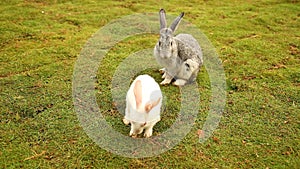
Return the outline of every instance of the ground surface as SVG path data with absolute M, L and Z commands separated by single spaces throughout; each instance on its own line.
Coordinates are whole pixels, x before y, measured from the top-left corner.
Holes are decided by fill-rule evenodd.
M 175 1 L 149 1 L 145 2 L 135 1 L 68 1 L 12 0 L 0 2 L 0 154 L 0 168 L 172 168 L 296 168 L 300 166 L 300 115 L 299 111 L 300 89 L 300 2 L 291 0 L 237 1 L 191 1 L 187 2 Z M 72 92 L 73 67 L 82 49 L 89 38 L 104 25 L 123 16 L 138 13 L 156 12 L 163 7 L 168 12 L 175 15 L 182 11 L 186 12 L 185 19 L 198 27 L 208 38 L 215 47 L 223 63 L 227 85 L 227 105 L 219 126 L 212 137 L 203 144 L 199 143 L 198 134 L 209 108 L 210 96 L 210 85 L 206 69 L 202 69 L 197 79 L 201 96 L 201 106 L 197 120 L 189 134 L 176 146 L 167 152 L 155 157 L 138 159 L 127 158 L 113 154 L 102 149 L 89 138 L 80 125 L 73 107 Z M 154 35 L 141 35 L 124 40 L 117 45 L 107 54 L 98 73 L 105 76 L 98 79 L 96 87 L 98 102 L 102 112 L 113 127 L 126 136 L 129 132 L 129 128 L 123 125 L 121 120 L 122 116 L 116 112 L 110 98 L 110 83 L 115 68 L 126 56 L 137 50 L 154 46 L 158 36 Z M 158 135 L 169 127 L 176 117 L 176 111 L 180 105 L 176 102 L 178 90 L 175 86 L 166 86 L 161 89 L 175 101 L 168 104 L 161 121 L 154 127 L 154 135 Z M 161 80 L 157 71 L 147 70 L 157 80 Z

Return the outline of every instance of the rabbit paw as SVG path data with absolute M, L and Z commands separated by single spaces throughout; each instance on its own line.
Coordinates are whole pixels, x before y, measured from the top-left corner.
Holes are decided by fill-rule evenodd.
M 137 138 L 137 134 L 131 134 L 130 136 L 133 138 Z
M 178 79 L 172 84 L 178 86 L 182 86 L 186 84 L 187 81 L 182 79 Z
M 129 135 L 131 137 L 136 138 L 137 136 L 137 134 L 133 132 L 133 130 L 131 128 Z
M 159 84 L 164 85 L 166 85 L 171 83 L 172 79 L 166 78 Z
M 166 71 L 166 69 L 164 68 L 160 69 L 159 70 L 160 74 L 164 74 Z
M 126 120 L 128 119 L 123 118 L 123 122 L 125 125 L 129 125 L 130 121 Z
M 163 80 L 165 78 L 167 74 L 165 73 L 167 72 L 163 73 L 162 78 Z
M 144 135 L 144 137 L 148 138 L 152 136 L 152 128 L 148 128 L 150 129 L 145 130 Z

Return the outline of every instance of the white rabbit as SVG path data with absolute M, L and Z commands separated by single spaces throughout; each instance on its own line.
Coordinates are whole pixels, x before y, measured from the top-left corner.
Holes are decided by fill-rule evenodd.
M 182 13 L 175 19 L 169 28 L 167 28 L 166 21 L 166 15 L 164 9 L 161 9 L 159 13 L 160 19 L 160 38 L 155 46 L 154 51 L 154 55 L 158 63 L 165 68 L 159 70 L 165 74 L 161 77 L 165 79 L 159 84 L 165 85 L 170 83 L 174 78 L 175 80 L 174 85 L 181 86 L 193 82 L 196 78 L 201 67 L 203 63 L 202 51 L 196 39 L 192 35 L 188 34 L 178 34 L 175 38 L 173 34 L 185 13 Z
M 162 93 L 158 84 L 153 78 L 148 75 L 139 75 L 133 82 L 130 87 L 127 93 L 126 98 L 126 104 L 125 115 L 123 121 L 125 125 L 131 124 L 130 136 L 135 137 L 140 134 L 145 130 L 144 137 L 148 137 L 152 136 L 153 127 L 160 119 L 160 114 L 162 102 Z

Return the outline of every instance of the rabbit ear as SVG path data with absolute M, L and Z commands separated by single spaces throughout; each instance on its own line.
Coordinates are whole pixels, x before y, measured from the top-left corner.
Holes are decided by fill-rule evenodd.
M 158 100 L 151 103 L 146 104 L 145 106 L 145 110 L 148 114 L 150 112 L 153 107 L 157 106 L 161 99 L 162 98 L 158 98 Z
M 167 27 L 166 16 L 165 10 L 163 9 L 162 8 L 159 12 L 160 20 L 160 30 Z
M 134 87 L 134 91 L 133 89 L 134 93 L 136 102 L 136 108 L 139 109 L 140 105 L 141 107 L 142 101 L 142 87 L 140 79 L 139 81 L 138 79 L 135 83 Z
M 174 33 L 177 28 L 184 15 L 184 12 L 182 12 L 173 22 L 170 27 L 170 28 Z

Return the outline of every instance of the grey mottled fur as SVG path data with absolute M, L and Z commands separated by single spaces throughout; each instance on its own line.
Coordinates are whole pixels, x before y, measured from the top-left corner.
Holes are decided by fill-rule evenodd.
M 202 51 L 196 39 L 192 35 L 188 34 L 179 34 L 174 37 L 173 34 L 181 20 L 184 14 L 182 13 L 174 20 L 170 27 L 171 28 L 166 28 L 165 12 L 162 8 L 159 13 L 160 15 L 160 38 L 155 46 L 154 51 L 154 55 L 157 61 L 160 65 L 164 67 L 162 70 L 164 74 L 162 77 L 165 79 L 160 84 L 169 84 L 173 78 L 176 80 L 174 84 L 179 86 L 194 82 L 203 63 Z

